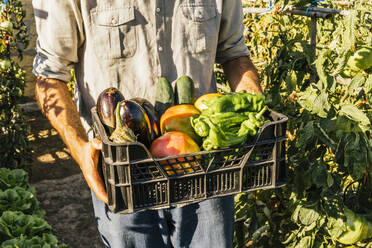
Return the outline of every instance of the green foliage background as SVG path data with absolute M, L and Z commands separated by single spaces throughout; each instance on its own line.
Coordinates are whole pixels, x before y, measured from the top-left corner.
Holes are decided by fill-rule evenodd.
M 288 128 L 289 139 L 287 144 L 288 182 L 287 186 L 276 190 L 261 191 L 236 196 L 236 219 L 242 220 L 236 225 L 235 247 L 347 247 L 339 242 L 350 226 L 350 208 L 353 216 L 372 222 L 372 164 L 371 108 L 372 102 L 372 73 L 360 70 L 352 79 L 341 75 L 347 70 L 347 61 L 352 54 L 364 45 L 372 46 L 372 6 L 369 0 L 351 1 L 349 6 L 336 5 L 336 1 L 317 2 L 319 7 L 337 8 L 349 11 L 347 16 L 335 15 L 328 19 L 318 19 L 317 42 L 317 52 L 315 60 L 310 48 L 310 17 L 287 15 L 272 13 L 261 15 L 245 14 L 245 26 L 247 45 L 251 52 L 252 59 L 261 72 L 261 78 L 269 106 L 289 117 Z M 352 247 L 372 247 L 371 232 L 360 237 L 348 240 Z M 313 1 L 275 1 L 275 10 L 288 3 L 306 9 Z M 263 1 L 243 1 L 245 7 L 268 7 Z M 310 79 L 310 72 L 315 72 L 317 76 L 313 83 Z
M 27 136 L 30 131 L 29 125 L 27 123 L 18 104 L 24 94 L 25 80 L 25 71 L 14 61 L 14 57 L 22 58 L 22 51 L 28 45 L 27 28 L 23 21 L 25 14 L 23 10 L 21 1 L 17 0 L 9 0 L 8 5 L 3 5 L 0 18 L 1 23 L 0 32 L 0 145 L 0 167 L 15 168 L 20 168 L 25 166 L 31 162 L 31 146 L 27 140 Z

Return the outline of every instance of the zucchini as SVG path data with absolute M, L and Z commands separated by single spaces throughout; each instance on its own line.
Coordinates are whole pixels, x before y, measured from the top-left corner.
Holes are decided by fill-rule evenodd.
M 192 79 L 190 77 L 186 76 L 181 76 L 176 80 L 175 87 L 175 104 L 179 105 L 180 104 L 194 104 L 194 103 L 196 99 L 196 95 L 194 83 Z
M 156 111 L 159 115 L 160 116 L 170 107 L 174 105 L 174 95 L 172 86 L 170 82 L 164 77 L 160 77 L 157 83 L 156 88 L 155 106 L 154 106 Z

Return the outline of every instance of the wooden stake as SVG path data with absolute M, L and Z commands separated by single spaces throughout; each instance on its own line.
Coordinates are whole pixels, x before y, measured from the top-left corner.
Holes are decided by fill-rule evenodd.
M 310 38 L 310 46 L 312 53 L 312 61 L 314 61 L 316 57 L 316 44 L 317 38 L 316 40 L 317 32 L 317 19 L 314 15 L 314 17 L 311 17 L 311 21 Z M 310 79 L 311 82 L 315 82 L 316 78 L 316 72 L 315 72 L 311 70 Z

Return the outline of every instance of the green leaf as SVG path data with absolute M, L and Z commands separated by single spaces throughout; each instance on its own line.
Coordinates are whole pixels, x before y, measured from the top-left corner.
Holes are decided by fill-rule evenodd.
M 308 121 L 305 126 L 298 131 L 299 134 L 296 146 L 299 147 L 306 147 L 306 146 L 309 142 L 310 141 L 314 139 L 315 135 L 314 125 L 314 121 Z
M 367 163 L 364 163 L 357 162 L 353 163 L 352 173 L 352 177 L 356 180 L 362 179 L 364 176 L 367 170 Z
M 363 86 L 365 82 L 365 78 L 363 74 L 364 73 L 358 73 L 358 74 L 354 76 L 350 83 L 348 87 L 348 92 L 351 96 L 353 94 L 356 89 Z
M 350 119 L 360 123 L 361 125 L 366 126 L 370 125 L 371 124 L 370 121 L 365 113 L 353 104 L 346 104 L 342 106 L 339 112 L 340 115 L 348 117 Z
M 296 236 L 297 232 L 292 232 L 285 241 L 284 241 L 281 243 L 285 245 L 290 243 Z
M 372 104 L 372 72 L 367 79 L 364 85 L 364 90 L 368 101 L 371 106 Z
M 303 225 L 309 225 L 316 221 L 320 218 L 320 214 L 314 209 L 305 207 L 302 207 L 299 212 L 299 219 Z
M 317 227 L 317 222 L 314 222 L 312 223 L 304 228 L 304 229 L 306 232 L 311 231 Z
M 298 93 L 299 98 L 298 101 L 301 106 L 305 109 L 309 111 L 313 114 L 317 114 L 319 116 L 323 118 L 327 117 L 327 112 L 329 111 L 330 107 L 328 100 L 328 95 L 325 91 L 321 91 L 321 89 L 318 90 L 312 86 L 310 86 L 303 92 Z
M 294 211 L 291 216 L 291 218 L 292 222 L 297 223 L 298 223 L 299 215 L 300 210 L 302 206 L 301 205 L 297 205 L 296 209 Z
M 312 238 L 311 236 L 307 236 L 303 238 L 302 238 L 298 244 L 297 243 L 296 248 L 311 248 L 312 246 Z
M 321 90 L 323 90 L 327 88 L 327 74 L 324 69 L 325 68 L 324 64 L 327 59 L 327 57 L 330 53 L 330 51 L 328 50 L 323 51 L 325 52 L 320 53 L 318 58 L 316 59 L 315 64 L 319 80 L 317 83 L 318 88 Z
M 22 235 L 19 237 L 5 241 L 1 244 L 1 248 L 32 248 L 58 248 L 67 247 L 63 245 L 59 246 L 57 238 L 52 234 L 48 233 L 44 233 L 43 232 L 42 237 L 37 236 L 29 237 Z
M 27 214 L 38 214 L 43 215 L 41 210 L 39 208 L 39 201 L 35 198 L 34 193 L 29 190 L 16 186 L 16 187 L 8 189 L 4 191 L 0 191 L 0 211 L 4 211 L 8 210 L 15 211 L 21 211 Z
M 342 218 L 335 218 L 331 216 L 329 217 L 328 218 L 326 228 L 329 234 L 332 238 L 332 239 L 336 239 L 346 230 L 346 226 L 345 223 Z
M 345 19 L 346 21 L 346 29 L 345 34 L 343 37 L 345 38 L 344 42 L 345 46 L 350 47 L 351 47 L 355 46 L 357 34 L 356 36 L 355 32 L 355 27 L 358 22 L 359 18 L 358 17 L 358 11 L 356 10 L 349 10 L 349 15 L 347 15 Z
M 310 110 L 308 111 L 312 112 L 314 102 L 318 95 L 317 94 L 317 90 L 311 86 L 308 86 L 305 91 L 298 93 L 299 98 L 298 101 L 302 108 L 303 107 L 305 109 Z
M 0 234 L 2 234 L 10 239 L 21 236 L 21 235 L 32 236 L 38 235 L 44 232 L 50 231 L 51 227 L 45 220 L 35 216 L 30 215 L 26 215 L 21 212 L 17 211 L 5 211 L 0 218 Z
M 320 188 L 326 186 L 327 186 L 327 177 L 328 173 L 324 165 L 318 165 L 320 164 L 313 166 L 312 175 L 311 173 L 312 180 L 315 185 Z
M 371 93 L 372 89 L 372 74 L 369 74 L 368 78 L 367 79 L 364 84 L 364 90 L 367 95 L 370 93 Z
M 331 174 L 329 173 L 327 173 L 327 183 L 328 187 L 332 187 L 334 183 L 334 180 Z
M 335 149 L 337 145 L 335 141 L 328 135 L 329 131 L 324 129 L 320 124 L 321 123 L 316 123 L 315 126 L 316 136 L 325 144 L 333 149 Z
M 319 117 L 326 118 L 327 116 L 327 112 L 329 111 L 330 107 L 328 100 L 328 94 L 324 92 L 321 92 L 315 99 L 314 101 L 312 113 L 314 113 L 318 115 Z
M 285 80 L 287 91 L 288 92 L 290 93 L 291 92 L 295 89 L 295 85 L 297 84 L 297 78 L 295 73 L 293 72 L 291 73 L 290 73 L 286 76 Z
M 12 170 L 5 168 L 0 168 L 0 190 L 4 190 L 18 186 L 23 188 L 27 188 L 28 186 L 28 176 L 27 172 L 21 169 L 16 169 Z

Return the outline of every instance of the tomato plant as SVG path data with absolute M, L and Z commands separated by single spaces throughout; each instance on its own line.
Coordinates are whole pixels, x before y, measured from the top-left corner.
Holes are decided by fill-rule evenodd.
M 18 104 L 23 96 L 25 84 L 25 72 L 14 59 L 14 57 L 22 58 L 22 51 L 28 45 L 27 32 L 27 28 L 23 21 L 25 14 L 22 8 L 21 1 L 15 0 L 10 0 L 5 3 L 0 4 L 0 88 L 0 155 L 0 167 L 17 168 L 21 168 L 31 162 L 31 146 L 27 140 L 27 136 L 30 130 L 26 121 Z
M 371 247 L 372 199 L 372 136 L 371 132 L 372 78 L 371 69 L 367 68 L 358 71 L 351 76 L 344 72 L 348 70 L 348 61 L 361 47 L 372 46 L 371 20 L 372 6 L 368 0 L 356 1 L 346 7 L 338 6 L 336 1 L 318 2 L 318 7 L 339 8 L 346 8 L 348 15 L 335 15 L 328 19 L 318 19 L 316 55 L 313 54 L 309 43 L 310 35 L 310 17 L 280 14 L 275 10 L 288 4 L 306 8 L 316 1 L 286 1 L 276 1 L 274 11 L 262 15 L 246 14 L 244 23 L 247 46 L 251 49 L 252 58 L 261 72 L 261 79 L 264 86 L 268 106 L 287 115 L 289 119 L 288 126 L 287 163 L 289 168 L 287 174 L 288 185 L 280 189 L 260 191 L 236 196 L 236 218 L 241 221 L 237 225 L 235 239 L 237 247 L 343 247 L 352 243 L 356 247 Z M 267 7 L 261 0 L 254 3 L 247 1 L 244 6 Z M 359 226 L 360 232 L 350 231 L 352 225 Z M 315 80 L 311 80 L 311 73 L 316 74 Z

